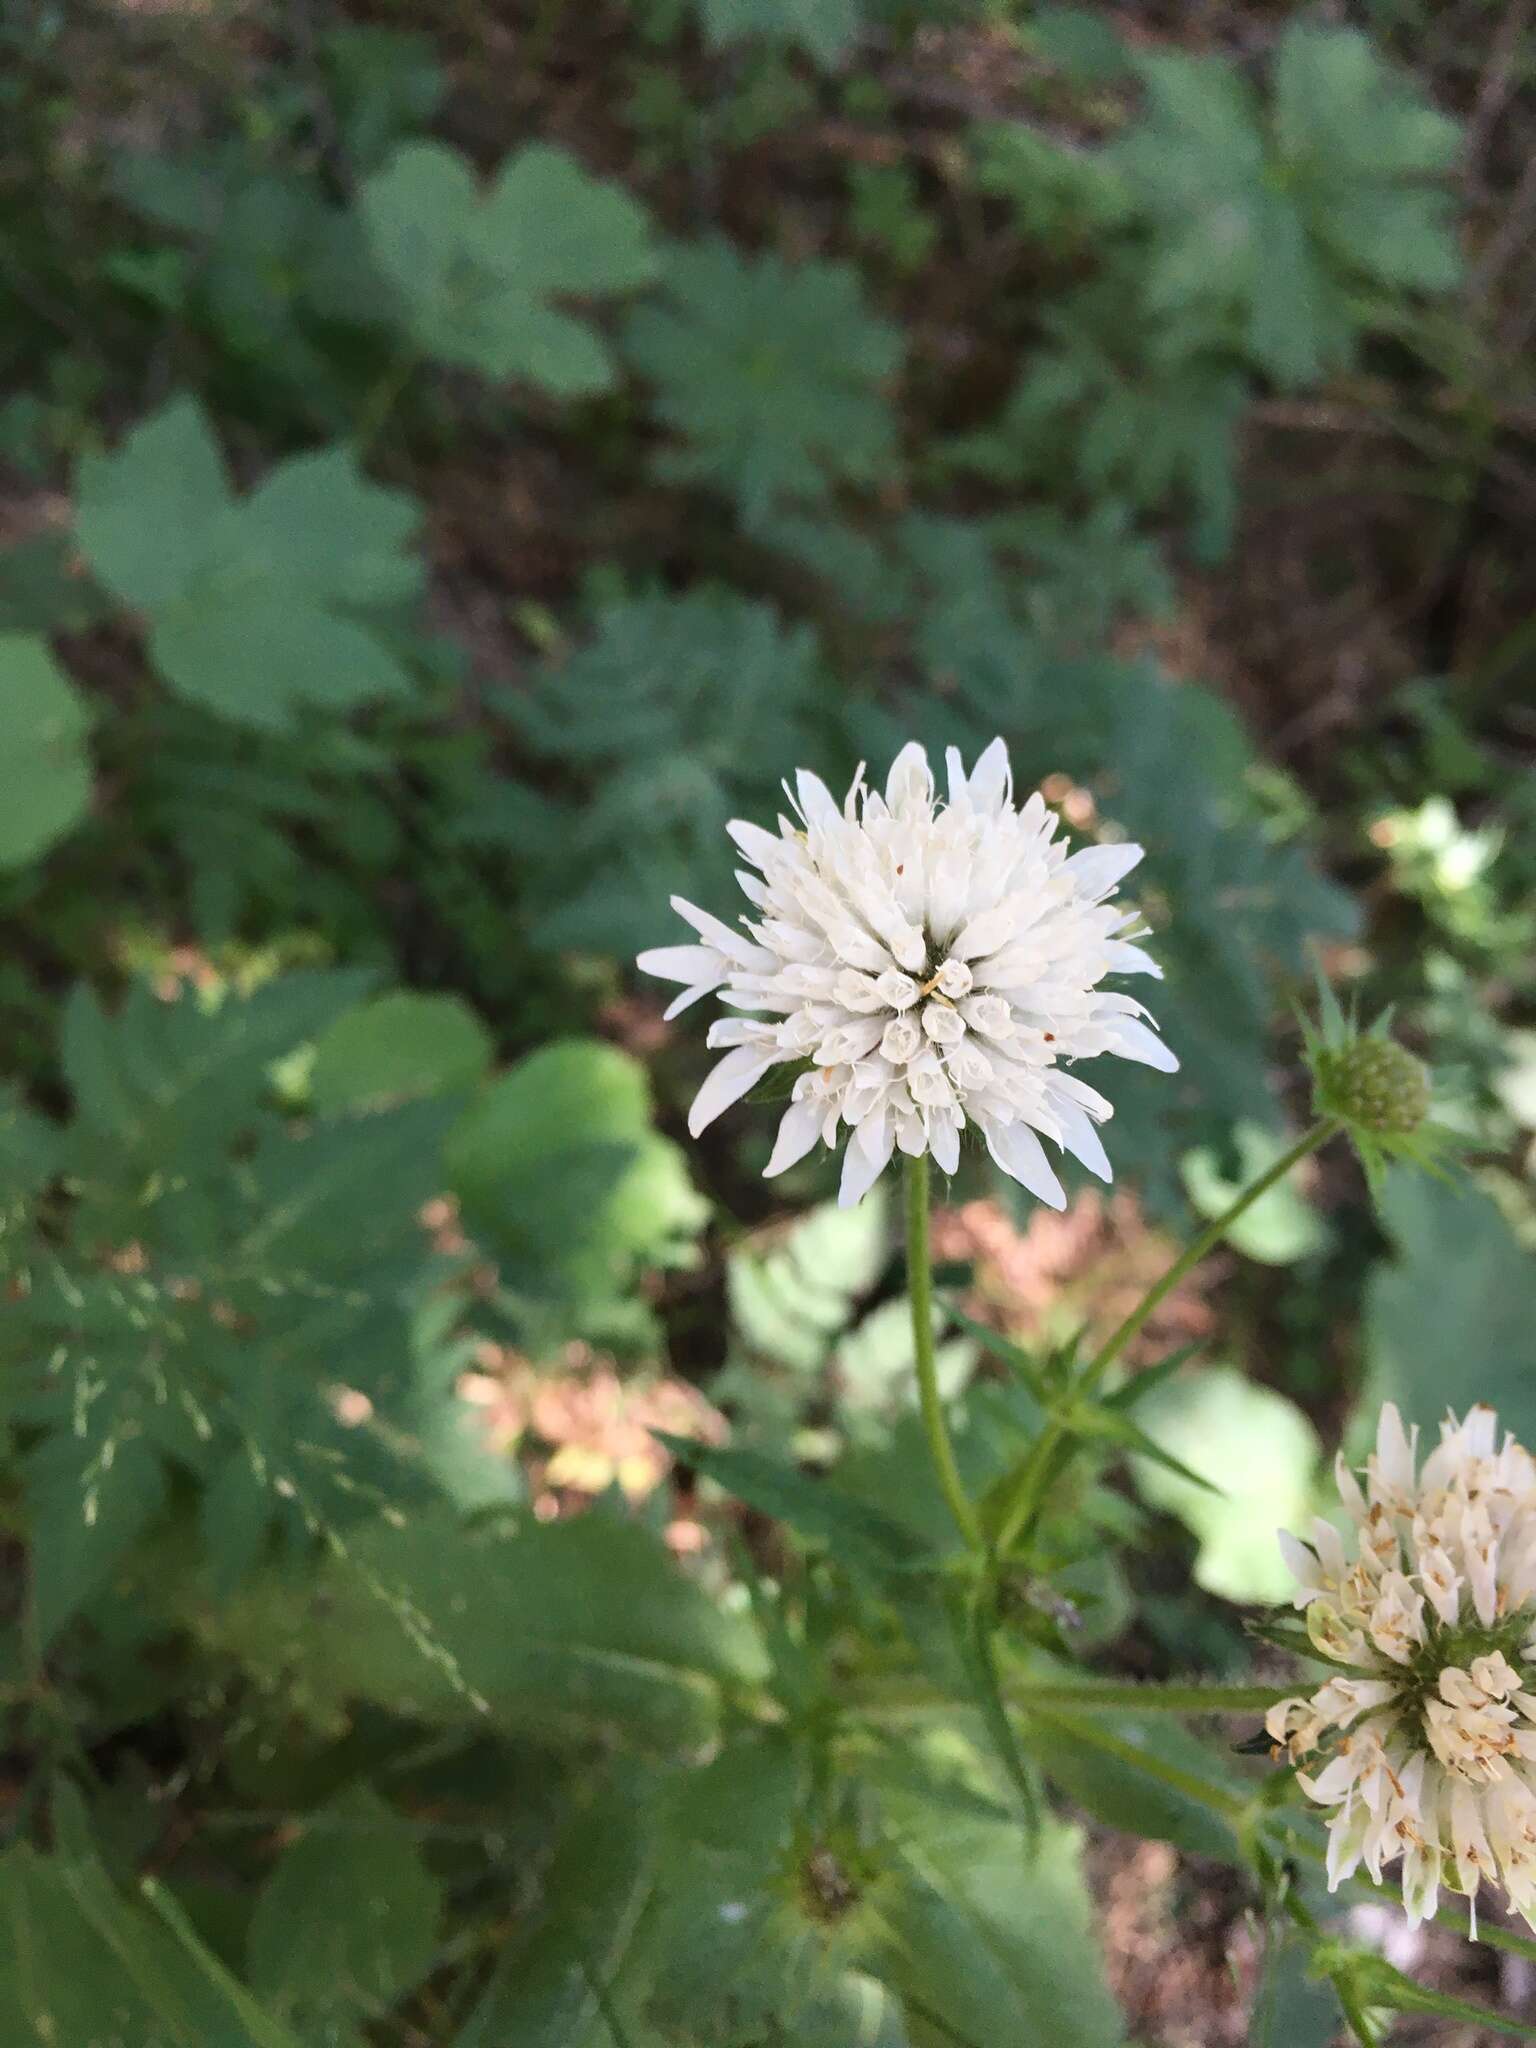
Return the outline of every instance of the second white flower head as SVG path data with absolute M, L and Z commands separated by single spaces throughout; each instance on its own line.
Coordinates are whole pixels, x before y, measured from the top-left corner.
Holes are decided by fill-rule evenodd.
M 727 1051 L 695 1098 L 689 1124 L 695 1136 L 777 1064 L 813 1062 L 797 1079 L 766 1173 L 773 1176 L 848 1129 L 840 1200 L 858 1202 L 898 1148 L 955 1170 L 963 1128 L 974 1125 L 998 1164 L 1045 1203 L 1062 1208 L 1066 1198 L 1039 1140 L 1046 1136 L 1108 1181 L 1110 1166 L 1096 1128 L 1113 1106 L 1067 1066 L 1109 1052 L 1170 1072 L 1178 1067 L 1132 996 L 1099 990 L 1106 975 L 1160 972 L 1134 939 L 1140 920 L 1110 899 L 1142 851 L 1130 844 L 1097 845 L 1070 855 L 1040 794 L 1015 808 L 1007 749 L 997 739 L 966 775 L 957 749 L 947 751 L 948 802 L 939 801 L 926 752 L 913 742 L 895 758 L 882 795 L 857 776 L 841 808 L 817 776 L 801 770 L 790 798 L 799 822 L 780 817 L 778 835 L 737 820 L 728 829 L 752 870 L 737 877 L 756 914 L 736 930 L 678 897 L 672 903 L 699 941 L 641 953 L 642 970 L 685 985 L 668 1017 L 715 990 L 736 1014 L 715 1020 L 707 1042 Z

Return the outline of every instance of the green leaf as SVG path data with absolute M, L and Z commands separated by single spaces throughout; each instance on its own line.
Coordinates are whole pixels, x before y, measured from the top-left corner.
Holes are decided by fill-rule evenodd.
M 1187 1852 L 1229 1863 L 1242 1861 L 1231 1823 L 1195 1790 L 1196 1785 L 1211 1785 L 1218 1801 L 1241 1795 L 1242 1786 L 1221 1770 L 1210 1746 L 1163 1717 L 1100 1713 L 1074 1720 L 1068 1709 L 1025 1713 L 1021 1734 L 1028 1751 L 1059 1790 L 1104 1823 L 1131 1835 L 1168 1841 Z M 1189 1788 L 1157 1774 L 1159 1766 L 1195 1782 Z
M 312 1815 L 285 1849 L 257 1898 L 249 1933 L 250 1976 L 253 1989 L 269 2009 L 306 2036 L 379 2014 L 425 1974 L 435 1956 L 442 1890 L 424 1868 L 412 1831 L 370 1790 L 359 1787 Z
M 517 851 L 528 868 L 533 937 L 540 946 L 631 954 L 649 939 L 670 938 L 667 903 L 673 893 L 703 904 L 735 885 L 728 819 L 772 814 L 784 763 L 809 757 L 811 715 L 827 687 L 815 635 L 807 626 L 787 627 L 770 607 L 706 585 L 680 597 L 647 595 L 606 602 L 593 615 L 591 637 L 560 659 L 544 663 L 499 706 L 537 765 L 541 786 L 553 783 L 566 794 L 518 837 Z
M 835 1479 L 815 1479 L 794 1467 L 752 1451 L 707 1446 L 659 1431 L 652 1431 L 675 1456 L 760 1513 L 779 1519 L 802 1536 L 826 1545 L 834 1559 L 847 1568 L 876 1576 L 913 1568 L 926 1554 L 912 1532 L 866 1503 L 838 1492 Z
M 502 1949 L 494 1976 L 453 2047 L 462 2048 L 631 2048 L 631 2043 L 609 2022 L 613 2011 L 611 1987 L 624 1977 L 652 1890 L 663 1877 L 656 1825 L 643 1781 L 602 1797 L 570 1824 L 541 1883 L 539 1909 Z M 634 1996 L 634 1983 L 623 1987 L 628 1998 Z
M 457 996 L 398 991 L 378 997 L 338 1018 L 318 1041 L 309 1081 L 313 1103 L 322 1114 L 370 1108 L 414 1098 L 467 1092 L 482 1080 L 490 1064 L 493 1050 L 489 1031 L 472 1009 Z
M 1406 1421 L 1434 1433 L 1448 1406 L 1459 1412 L 1478 1401 L 1497 1407 L 1502 1424 L 1527 1442 L 1536 1436 L 1536 1264 L 1492 1199 L 1471 1185 L 1450 1185 L 1401 1167 L 1387 1176 L 1379 1208 L 1395 1252 L 1375 1268 L 1367 1285 L 1365 1315 L 1367 1382 L 1361 1405 L 1361 1432 L 1374 1436 L 1376 1410 L 1386 1399 L 1398 1403 Z
M 499 379 L 522 378 L 564 398 L 605 390 L 613 381 L 612 359 L 588 323 L 558 309 L 560 297 L 629 291 L 649 281 L 656 268 L 645 214 L 625 192 L 592 179 L 563 151 L 533 143 L 508 159 L 483 196 L 466 161 L 439 143 L 403 145 L 362 188 L 358 203 L 374 257 L 400 296 L 412 336 L 425 353 Z
M 138 2048 L 206 2048 L 226 2041 L 254 2048 L 301 2048 L 285 2027 L 263 2015 L 173 1911 L 157 1921 L 116 1891 L 91 1848 L 78 1796 L 65 1782 L 55 1792 L 55 1817 L 61 1836 L 59 1852 L 47 1857 L 20 1843 L 0 1857 L 0 1928 L 4 1929 L 6 1964 L 0 1971 L 0 2031 L 20 2048 L 107 2048 L 126 2041 Z
M 707 40 L 713 47 L 724 47 L 752 38 L 773 45 L 788 45 L 804 49 L 825 71 L 836 67 L 851 48 L 863 24 L 859 0 L 699 0 Z
M 1273 1390 L 1255 1385 L 1229 1367 L 1202 1368 L 1170 1381 L 1137 1409 L 1150 1437 L 1218 1491 L 1208 1491 L 1146 1459 L 1133 1460 L 1138 1487 L 1149 1502 L 1179 1516 L 1201 1542 L 1194 1577 L 1207 1590 L 1237 1602 L 1272 1603 L 1286 1598 L 1293 1585 L 1276 1544 L 1275 1530 L 1305 1525 L 1312 1512 L 1314 1480 L 1322 1450 L 1315 1431 L 1297 1406 Z
M 0 768 L 0 869 L 19 867 L 41 855 L 77 823 L 90 806 L 91 766 L 83 743 L 90 721 L 72 684 L 56 665 L 43 641 L 9 633 L 0 635 L 0 688 L 6 708 L 6 742 Z
M 1052 2048 L 1118 2048 L 1124 2030 L 1103 1982 L 1088 1892 L 1081 1871 L 1081 1832 L 1054 1821 L 1042 1828 L 1032 1853 L 1024 1849 L 1015 1818 L 989 1819 L 959 1805 L 946 1813 L 933 1804 L 895 1801 L 886 1793 L 903 1847 L 893 1870 L 879 1886 L 879 1930 L 872 1939 L 865 1966 L 903 1998 L 915 2048 L 991 2048 L 1002 2018 L 1048 2013 Z
M 84 1410 L 81 1429 L 48 1436 L 27 1462 L 27 1505 L 33 1537 L 31 1577 L 35 1624 L 42 1647 L 49 1646 L 66 1623 L 105 1586 L 114 1569 L 163 1505 L 166 1489 L 158 1449 L 137 1433 L 134 1418 L 109 1399 L 97 1399 Z
M 82 460 L 77 480 L 76 533 L 97 575 L 126 604 L 152 614 L 187 596 L 211 559 L 214 535 L 233 501 L 220 454 L 203 409 L 192 397 L 182 397 L 133 430 L 113 453 L 88 455 Z
M 724 1689 L 761 1683 L 767 1659 L 750 1624 L 726 1613 L 684 1576 L 660 1542 L 635 1525 L 595 1512 L 566 1523 L 471 1533 L 439 1517 L 396 1530 L 378 1525 L 354 1537 L 347 1551 L 293 1595 L 283 1635 L 274 1640 L 269 1606 L 253 1598 L 248 1612 L 237 1597 L 206 1622 L 257 1669 L 285 1657 L 317 1704 L 363 1699 L 437 1726 L 474 1728 L 486 1718 L 503 1730 L 570 1739 L 620 1735 L 640 1749 L 691 1749 L 706 1744 L 718 1728 Z
M 888 1254 L 888 1219 L 884 1190 L 879 1187 L 851 1210 L 825 1203 L 763 1240 L 749 1240 L 726 1258 L 726 1286 L 733 1327 L 751 1352 L 799 1374 L 813 1372 L 826 1361 L 832 1343 L 852 1320 L 856 1300 L 875 1286 Z
M 1449 194 L 1438 185 L 1458 149 L 1459 131 L 1384 66 L 1366 37 L 1293 19 L 1284 29 L 1274 63 L 1272 105 L 1262 114 L 1234 69 L 1216 58 L 1161 54 L 1140 61 L 1150 100 L 1145 118 L 1112 154 L 1146 210 L 1155 240 L 1148 296 L 1153 308 L 1182 316 L 1219 318 L 1260 369 L 1294 386 L 1349 362 L 1356 333 L 1381 317 L 1361 285 L 1440 292 L 1453 288 L 1460 271 Z
M 231 498 L 207 422 L 194 401 L 182 399 L 133 432 L 113 455 L 89 457 L 80 470 L 77 533 L 94 568 L 119 595 L 148 615 L 150 652 L 173 692 L 238 723 L 270 729 L 286 728 L 301 704 L 318 704 L 337 711 L 409 690 L 410 677 L 383 636 L 381 614 L 414 599 L 421 586 L 420 567 L 405 550 L 418 518 L 412 501 L 365 482 L 348 451 L 336 449 L 290 459 L 244 500 Z
M 637 1263 L 685 1263 L 706 1213 L 677 1147 L 653 1131 L 645 1072 L 636 1060 L 610 1044 L 573 1039 L 549 1044 L 515 1064 L 463 1114 L 450 1139 L 447 1166 L 470 1228 L 504 1253 L 521 1283 L 536 1292 L 593 1303 L 623 1292 Z
M 662 302 L 637 308 L 627 323 L 623 343 L 632 366 L 656 388 L 659 419 L 688 445 L 663 454 L 657 467 L 670 479 L 711 484 L 734 498 L 749 525 L 793 503 L 820 502 L 833 478 L 861 485 L 878 484 L 895 471 L 895 417 L 880 388 L 901 361 L 901 335 L 865 309 L 856 273 L 845 264 L 811 261 L 792 268 L 772 253 L 751 259 L 720 239 L 675 249 L 667 259 Z

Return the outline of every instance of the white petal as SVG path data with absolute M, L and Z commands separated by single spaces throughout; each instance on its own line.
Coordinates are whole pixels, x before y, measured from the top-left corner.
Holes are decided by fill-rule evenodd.
M 889 1161 L 894 1145 L 894 1133 L 888 1118 L 877 1151 L 872 1154 L 859 1139 L 859 1131 L 855 1130 L 846 1147 L 838 1201 L 841 1208 L 855 1206 L 875 1183 Z
M 809 828 L 839 823 L 841 814 L 826 784 L 810 770 L 797 770 L 796 787 L 801 810 Z
M 1067 1207 L 1065 1191 L 1051 1167 L 1038 1137 L 1026 1123 L 1016 1121 L 1009 1125 L 990 1124 L 986 1132 L 988 1148 L 998 1165 L 1046 1205 L 1058 1211 Z
M 1107 1183 L 1113 1180 L 1112 1167 L 1093 1121 L 1077 1103 L 1052 1090 L 1047 1097 L 1060 1129 L 1062 1146 L 1094 1174 Z
M 1173 1073 L 1179 1070 L 1179 1060 L 1151 1030 L 1133 1018 L 1119 1016 L 1106 1027 L 1111 1050 L 1136 1062 L 1145 1064 L 1159 1071 Z
M 701 1087 L 690 1109 L 688 1123 L 690 1134 L 696 1137 L 723 1112 L 741 1098 L 776 1061 L 773 1054 L 765 1055 L 755 1046 L 741 1046 L 728 1053 L 713 1069 Z
M 754 946 L 741 932 L 733 930 L 711 914 L 701 910 L 680 896 L 673 896 L 670 900 L 673 909 L 697 930 L 709 945 L 739 964 L 749 966 L 756 964 L 769 969 L 773 964 L 772 956 L 764 949 Z
M 1007 747 L 1000 736 L 990 744 L 979 757 L 969 779 L 969 788 L 972 801 L 979 809 L 997 814 L 1011 798 L 1011 772 Z
M 1079 892 L 1096 903 L 1112 892 L 1120 880 L 1142 860 L 1145 851 L 1139 844 L 1125 843 L 1087 847 L 1070 856 L 1060 871 L 1072 880 Z
M 815 1146 L 820 1133 L 824 1105 L 810 1098 L 791 1103 L 780 1122 L 772 1154 L 764 1172 L 764 1178 L 775 1177 L 793 1166 Z
M 723 982 L 725 965 L 716 948 L 683 944 L 649 949 L 639 954 L 635 963 L 641 971 L 654 976 L 690 985 L 713 979 Z
M 1123 974 L 1147 974 L 1159 980 L 1163 978 L 1163 969 L 1143 947 L 1127 941 L 1111 941 L 1104 948 L 1111 972 Z
M 663 1022 L 669 1022 L 684 1012 L 695 1003 L 713 992 L 715 984 L 704 984 L 684 991 L 673 999 L 663 1013 Z
M 958 1120 L 937 1112 L 931 1120 L 929 1127 L 929 1146 L 936 1165 L 947 1175 L 952 1175 L 958 1170 L 960 1150 L 960 1130 Z
M 765 869 L 770 861 L 784 854 L 786 850 L 785 842 L 756 824 L 741 820 L 730 820 L 727 825 L 727 831 L 743 855 L 760 870 Z
M 895 757 L 888 775 L 885 791 L 886 802 L 894 812 L 900 809 L 909 797 L 919 796 L 925 801 L 931 798 L 933 780 L 925 749 L 918 742 L 908 742 Z

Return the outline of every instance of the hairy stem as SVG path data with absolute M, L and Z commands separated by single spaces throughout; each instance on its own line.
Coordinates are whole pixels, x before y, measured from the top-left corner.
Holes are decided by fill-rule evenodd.
M 928 1158 L 925 1153 L 905 1160 L 906 1238 L 908 1281 L 921 1416 L 936 1476 L 951 1514 L 968 1548 L 984 1551 L 985 1540 L 963 1484 L 948 1435 L 938 1384 L 932 1313 L 933 1294 L 930 1237 L 930 1199 Z

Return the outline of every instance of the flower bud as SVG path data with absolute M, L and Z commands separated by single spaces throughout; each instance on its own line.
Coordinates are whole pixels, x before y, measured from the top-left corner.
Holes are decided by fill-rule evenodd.
M 1429 1113 L 1431 1098 L 1429 1077 L 1423 1064 L 1396 1041 L 1369 1032 L 1318 1050 L 1315 1063 L 1317 1106 L 1322 1112 L 1382 1136 L 1405 1136 L 1419 1129 Z

